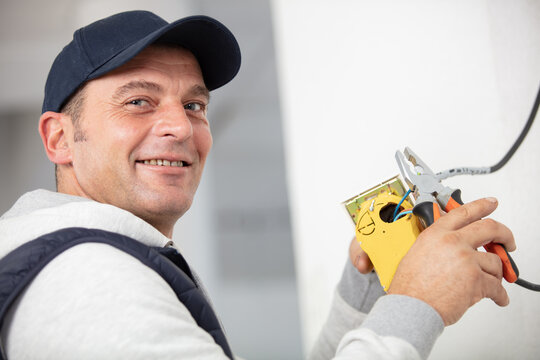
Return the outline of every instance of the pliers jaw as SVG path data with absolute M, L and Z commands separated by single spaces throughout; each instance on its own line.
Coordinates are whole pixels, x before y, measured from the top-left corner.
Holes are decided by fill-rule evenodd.
M 409 148 L 407 146 L 403 152 L 396 151 L 396 159 L 402 175 L 405 181 L 413 193 L 416 203 L 419 204 L 426 202 L 439 204 L 439 206 L 447 211 L 455 208 L 455 202 L 462 204 L 460 197 L 460 190 L 450 188 L 441 184 L 440 180 L 425 162 Z M 410 170 L 413 165 L 414 171 Z
M 418 203 L 426 201 L 437 202 L 437 195 L 442 192 L 444 192 L 444 187 L 437 179 L 432 171 L 410 148 L 406 147 L 403 152 L 397 151 L 395 156 L 402 175 L 405 181 L 413 193 L 414 197 Z M 414 171 L 410 169 L 412 164 Z
M 412 193 L 413 192 L 415 191 L 415 185 L 411 180 L 414 176 L 414 175 L 411 171 L 407 161 L 405 159 L 403 153 L 398 150 L 397 152 L 396 150 L 395 157 L 401 174 L 404 180 L 407 184 Z

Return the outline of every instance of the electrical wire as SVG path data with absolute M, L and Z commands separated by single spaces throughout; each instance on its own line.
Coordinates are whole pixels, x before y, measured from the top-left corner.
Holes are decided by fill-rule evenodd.
M 394 217 L 393 222 L 397 221 L 397 220 L 403 216 L 408 214 L 412 214 L 414 212 L 411 210 L 406 210 L 408 211 L 404 211 L 400 213 Z
M 410 188 L 405 194 L 397 205 L 395 209 L 392 217 L 393 221 L 395 221 L 400 207 L 401 205 L 404 201 L 409 195 L 411 192 Z
M 516 284 L 530 290 L 535 291 L 540 291 L 540 284 L 535 284 L 527 281 L 520 278 L 519 278 L 515 281 L 515 285 Z
M 472 175 L 492 173 L 499 170 L 510 160 L 521 144 L 528 133 L 535 119 L 540 103 L 540 87 L 539 89 L 529 117 L 522 131 L 512 146 L 502 159 L 496 164 L 490 167 L 476 167 L 478 168 L 469 167 L 455 168 L 443 171 L 436 174 L 437 178 L 441 180 L 457 175 L 468 174 Z M 540 284 L 535 284 L 519 278 L 514 283 L 532 291 L 540 291 Z
M 454 176 L 467 174 L 472 175 L 486 174 L 495 172 L 502 168 L 510 160 L 521 144 L 528 133 L 533 123 L 540 105 L 540 87 L 528 119 L 522 131 L 510 149 L 498 163 L 490 167 L 466 167 L 454 168 L 443 171 L 436 174 L 437 178 L 441 180 Z

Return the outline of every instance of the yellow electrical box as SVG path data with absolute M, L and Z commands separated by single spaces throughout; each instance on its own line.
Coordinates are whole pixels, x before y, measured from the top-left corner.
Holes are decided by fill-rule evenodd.
M 356 226 L 356 238 L 362 248 L 370 258 L 378 275 L 381 284 L 386 292 L 389 287 L 400 262 L 415 241 L 422 229 L 417 217 L 412 214 L 408 214 L 395 220 L 395 209 L 406 193 L 402 184 L 398 177 L 395 177 L 371 189 L 346 201 L 344 204 Z M 413 205 L 408 199 L 404 199 L 397 212 L 413 209 Z

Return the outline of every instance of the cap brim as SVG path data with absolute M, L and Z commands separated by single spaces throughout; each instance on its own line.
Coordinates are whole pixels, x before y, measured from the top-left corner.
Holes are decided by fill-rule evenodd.
M 178 20 L 155 31 L 121 51 L 98 68 L 88 76 L 87 80 L 95 79 L 113 70 L 126 63 L 147 47 L 156 42 L 163 42 L 177 44 L 191 51 L 197 59 L 201 68 L 206 87 L 211 90 L 221 87 L 233 79 L 240 69 L 241 58 L 239 46 L 233 34 L 222 24 L 217 20 L 204 16 L 192 16 Z

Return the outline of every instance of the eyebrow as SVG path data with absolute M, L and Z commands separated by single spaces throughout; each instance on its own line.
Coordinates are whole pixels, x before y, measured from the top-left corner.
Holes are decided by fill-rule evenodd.
M 158 84 L 153 82 L 149 82 L 144 80 L 135 80 L 123 85 L 116 89 L 113 95 L 113 98 L 120 99 L 128 93 L 129 91 L 139 89 L 143 89 L 158 93 L 163 93 L 163 88 Z
M 191 87 L 188 92 L 191 96 L 203 96 L 209 103 L 210 99 L 210 93 L 208 89 L 204 86 L 199 85 L 195 85 Z
M 163 93 L 164 91 L 162 87 L 158 84 L 153 82 L 149 82 L 144 80 L 134 80 L 117 88 L 113 94 L 113 98 L 120 99 L 127 94 L 130 90 L 142 89 L 158 93 Z M 205 97 L 208 102 L 210 99 L 210 93 L 208 89 L 204 86 L 200 85 L 194 85 L 188 90 L 189 96 L 201 96 Z

